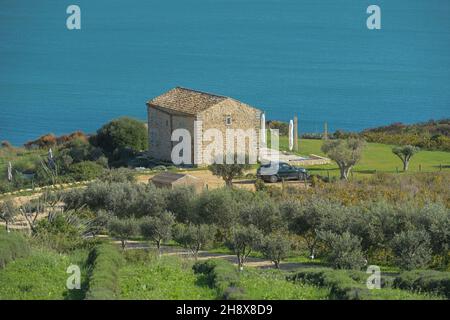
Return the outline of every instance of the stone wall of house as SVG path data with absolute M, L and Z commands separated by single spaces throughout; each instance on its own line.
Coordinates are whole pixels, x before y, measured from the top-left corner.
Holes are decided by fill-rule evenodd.
M 180 128 L 186 129 L 190 132 L 191 138 L 191 152 L 192 164 L 196 159 L 196 163 L 203 162 L 209 159 L 202 159 L 205 149 L 209 143 L 200 140 L 207 129 L 217 129 L 222 132 L 224 144 L 222 153 L 225 154 L 231 150 L 226 150 L 226 129 L 240 129 L 246 131 L 249 129 L 254 129 L 254 135 L 251 139 L 238 132 L 234 139 L 234 152 L 240 151 L 238 147 L 243 145 L 242 141 L 245 141 L 245 152 L 257 155 L 258 151 L 258 146 L 261 111 L 238 101 L 229 98 L 218 104 L 201 112 L 197 116 L 179 115 L 173 115 L 152 106 L 148 106 L 148 126 L 149 140 L 148 153 L 152 158 L 171 161 L 172 147 L 178 143 L 170 141 L 173 130 Z M 227 124 L 227 117 L 231 117 L 231 124 Z M 194 120 L 203 122 L 194 124 Z M 239 138 L 242 139 L 239 143 Z
M 245 143 L 245 153 L 252 153 L 256 156 L 258 152 L 258 144 L 260 128 L 260 121 L 261 111 L 250 106 L 230 98 L 202 112 L 197 115 L 197 120 L 202 120 L 202 126 L 201 130 L 204 134 L 206 130 L 213 128 L 221 131 L 224 139 L 223 154 L 232 151 L 227 148 L 227 141 L 226 129 L 240 129 L 246 131 L 249 129 L 253 129 L 254 133 L 253 139 L 246 137 L 241 133 L 236 132 L 238 137 Z M 242 146 L 242 142 L 235 138 L 232 144 L 234 147 L 234 153 L 238 152 L 238 143 L 241 148 Z M 204 151 L 208 144 L 209 143 L 202 143 L 201 147 L 197 149 Z M 227 117 L 231 117 L 231 124 L 227 124 Z M 209 159 L 201 159 L 206 163 Z M 193 142 L 198 145 L 199 145 L 199 141 Z
M 148 132 L 149 138 L 148 153 L 152 158 L 171 161 L 171 154 L 173 145 L 177 143 L 171 141 L 171 136 L 173 131 L 179 128 L 185 128 L 191 133 L 191 145 L 193 145 L 193 137 L 194 117 L 190 116 L 174 115 L 165 112 L 153 107 L 148 107 Z

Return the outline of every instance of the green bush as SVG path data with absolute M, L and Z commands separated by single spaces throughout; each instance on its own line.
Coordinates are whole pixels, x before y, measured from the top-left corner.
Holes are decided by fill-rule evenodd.
M 134 119 L 126 117 L 124 117 L 113 120 L 105 125 L 97 131 L 96 142 L 101 148 L 110 153 L 120 149 L 130 148 L 137 151 L 144 150 L 147 148 L 148 134 L 144 122 Z
M 326 287 L 330 288 L 330 299 L 350 300 L 390 299 L 394 294 L 399 294 L 399 293 L 388 288 L 389 282 L 384 278 L 381 279 L 383 290 L 369 290 L 366 285 L 366 281 L 369 275 L 363 272 L 351 270 L 335 270 L 324 268 L 320 268 L 316 269 L 311 269 L 299 272 L 294 275 L 288 277 L 287 279 L 291 281 L 314 285 L 321 287 Z
M 204 275 L 209 286 L 213 288 L 217 289 L 218 295 L 220 299 L 232 300 L 245 299 L 245 294 L 243 289 L 239 287 L 239 275 L 235 267 L 230 263 L 226 261 L 217 259 L 218 260 L 208 260 L 204 262 L 197 262 L 193 267 L 194 273 L 200 273 Z
M 402 273 L 397 277 L 395 279 L 393 285 L 397 288 L 421 292 L 426 292 L 441 295 L 446 297 L 447 299 L 450 298 L 450 272 L 443 272 L 428 270 L 415 270 L 411 271 L 407 271 Z
M 92 180 L 98 177 L 103 173 L 104 169 L 101 165 L 95 162 L 91 161 L 84 161 L 71 165 L 69 168 L 69 176 L 73 179 L 77 181 L 81 181 Z
M 118 283 L 119 269 L 123 263 L 123 258 L 117 248 L 109 244 L 101 244 L 93 249 L 90 253 L 88 259 L 88 264 L 90 265 L 89 288 L 86 295 L 86 300 L 110 300 L 118 298 L 119 288 Z
M 391 245 L 397 261 L 397 265 L 404 270 L 410 270 L 427 267 L 432 257 L 432 253 L 430 237 L 424 230 L 407 230 L 395 235 L 392 241 Z
M 327 261 L 336 269 L 361 269 L 364 264 L 364 256 L 361 247 L 361 242 L 360 238 L 348 232 L 345 232 L 341 234 L 337 234 L 332 232 L 321 232 L 319 237 L 327 243 Z
M 5 267 L 7 263 L 16 259 L 27 256 L 30 252 L 29 244 L 24 237 L 20 234 L 16 232 L 12 232 L 8 233 L 2 230 L 0 233 L 0 269 Z

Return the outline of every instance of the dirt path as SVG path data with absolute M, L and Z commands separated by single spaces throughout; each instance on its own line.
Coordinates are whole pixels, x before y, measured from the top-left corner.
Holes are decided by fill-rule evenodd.
M 213 253 L 206 251 L 199 251 L 198 258 L 201 261 L 211 259 L 222 259 L 230 262 L 237 265 L 237 257 L 231 254 Z M 162 246 L 162 254 L 168 256 L 179 256 L 185 258 L 193 259 L 191 252 L 183 248 L 168 246 Z M 248 267 L 253 267 L 257 268 L 266 269 L 275 268 L 274 264 L 269 260 L 260 258 L 248 257 L 245 265 Z M 309 264 L 293 262 L 283 262 L 279 265 L 281 270 L 292 271 L 301 268 L 307 268 L 316 267 L 312 264 Z M 156 248 L 145 243 L 138 241 L 128 241 L 127 244 L 126 250 L 147 249 L 156 249 Z M 120 241 L 113 241 L 113 243 L 120 245 Z

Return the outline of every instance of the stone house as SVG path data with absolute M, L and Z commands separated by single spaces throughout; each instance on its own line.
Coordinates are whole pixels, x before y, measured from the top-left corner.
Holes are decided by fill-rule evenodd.
M 178 173 L 170 172 L 163 172 L 156 175 L 149 180 L 157 187 L 162 188 L 174 189 L 173 188 L 182 186 L 189 187 L 193 188 L 196 193 L 200 193 L 205 189 L 205 184 L 203 180 L 197 177 L 187 174 Z
M 208 160 L 202 158 L 208 143 L 202 141 L 205 132 L 209 129 L 218 129 L 226 140 L 227 129 L 235 129 L 247 130 L 252 129 L 255 133 L 255 139 L 245 139 L 246 147 L 253 152 L 258 152 L 258 141 L 260 125 L 261 111 L 246 104 L 229 97 L 178 87 L 148 101 L 147 105 L 148 111 L 149 155 L 156 159 L 171 161 L 172 148 L 179 142 L 171 140 L 172 132 L 177 129 L 183 128 L 188 130 L 191 136 L 191 163 L 204 163 Z M 224 155 L 227 151 L 227 143 L 223 143 Z M 237 146 L 234 140 L 232 145 Z

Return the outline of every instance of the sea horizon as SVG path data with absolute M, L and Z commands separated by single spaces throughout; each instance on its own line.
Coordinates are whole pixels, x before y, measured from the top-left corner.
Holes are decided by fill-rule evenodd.
M 114 117 L 127 116 L 147 120 L 146 101 L 176 86 L 180 86 L 231 97 L 263 110 L 268 120 L 290 121 L 296 114 L 299 119 L 299 134 L 321 132 L 326 121 L 330 130 L 358 131 L 398 122 L 407 124 L 450 118 L 450 2 L 444 0 L 422 1 L 375 1 L 382 9 L 382 26 L 380 30 L 370 30 L 366 28 L 367 8 L 371 1 L 309 1 L 236 0 L 148 1 L 138 0 L 131 6 L 121 1 L 75 1 L 81 8 L 81 30 L 67 30 L 66 23 L 68 1 L 57 2 L 46 0 L 30 3 L 24 0 L 6 0 L 1 4 L 0 20 L 0 139 L 19 145 L 48 133 L 59 135 L 79 130 L 91 134 Z

